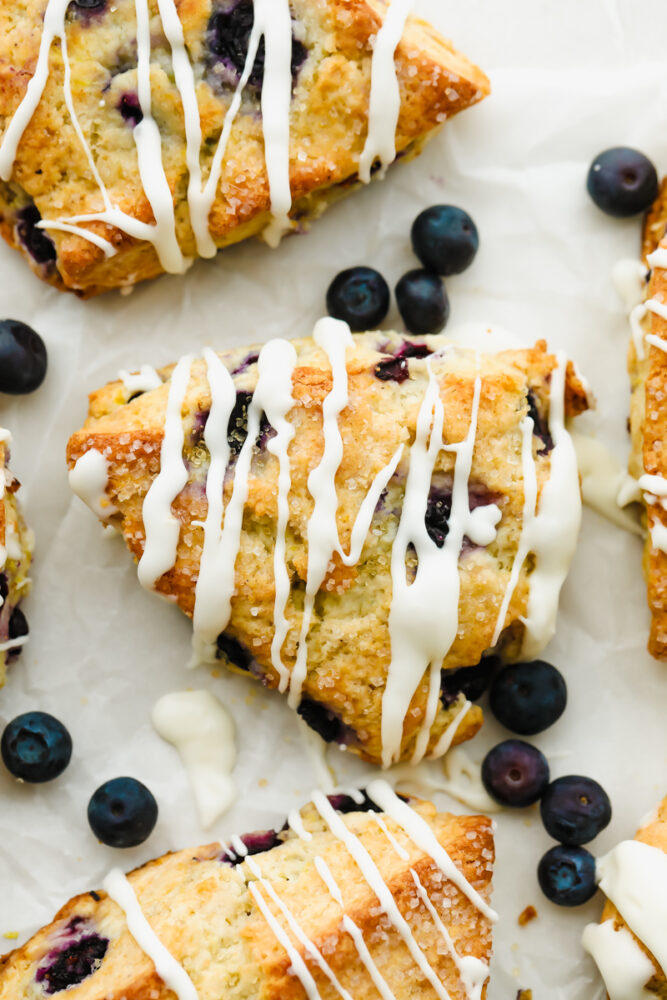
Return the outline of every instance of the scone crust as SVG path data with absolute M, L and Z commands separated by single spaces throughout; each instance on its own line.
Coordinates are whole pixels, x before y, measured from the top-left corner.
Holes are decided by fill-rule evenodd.
M 0 607 L 0 647 L 9 640 L 9 623 L 12 612 L 27 594 L 30 588 L 29 572 L 34 542 L 32 533 L 27 526 L 18 503 L 17 494 L 21 485 L 8 468 L 9 448 L 7 441 L 0 438 L 0 487 L 4 487 L 0 493 L 0 555 L 6 555 L 4 566 L 0 557 L 0 575 L 4 577 L 8 593 L 6 598 Z M 12 650 L 0 650 L 0 687 L 5 683 L 7 665 L 12 658 Z

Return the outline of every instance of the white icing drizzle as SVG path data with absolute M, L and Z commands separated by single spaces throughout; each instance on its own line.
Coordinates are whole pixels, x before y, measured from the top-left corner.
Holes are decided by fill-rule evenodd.
M 305 828 L 301 814 L 298 809 L 292 809 L 288 815 L 288 824 L 291 830 L 301 839 L 307 842 L 312 840 L 312 834 Z
M 626 928 L 622 926 L 615 928 L 613 918 L 600 924 L 590 924 L 585 927 L 582 937 L 582 947 L 591 955 L 598 967 L 605 984 L 610 1000 L 655 1000 L 655 993 L 650 993 L 644 988 L 655 973 L 653 964 Z
M 103 887 L 107 894 L 125 913 L 128 929 L 138 945 L 154 964 L 156 972 L 168 989 L 174 992 L 179 1000 L 199 1000 L 197 991 L 188 974 L 181 964 L 174 958 L 155 933 L 142 911 L 132 886 L 120 869 L 114 867 L 104 879 Z
M 653 475 L 645 473 L 638 479 L 638 485 L 640 489 L 660 498 L 667 498 L 667 480 L 663 477 L 659 475 Z
M 637 535 L 642 535 L 642 530 L 638 518 L 630 512 L 623 509 L 619 498 L 625 498 L 627 503 L 639 499 L 638 484 L 628 473 L 615 456 L 601 442 L 590 436 L 571 431 L 571 438 L 575 448 L 581 479 L 581 486 L 584 503 L 614 524 Z
M 471 702 L 465 699 L 463 705 L 457 713 L 453 720 L 439 738 L 429 756 L 431 758 L 435 758 L 443 756 L 448 753 L 458 730 L 460 724 L 463 720 L 471 706 Z M 420 762 L 416 759 L 417 753 L 413 759 L 413 764 Z
M 667 353 L 667 340 L 656 335 L 650 334 L 645 337 L 646 342 L 652 346 L 656 347 L 662 351 Z
M 645 304 L 647 310 L 662 319 L 667 321 L 667 304 L 661 302 L 656 299 L 648 299 Z
M 651 269 L 656 268 L 667 269 L 667 248 L 660 246 L 658 248 L 647 256 L 647 263 Z
M 638 359 L 642 361 L 645 357 L 645 347 L 644 345 L 645 331 L 642 324 L 647 314 L 647 306 L 643 303 L 634 307 L 630 314 L 629 319 L 633 344 Z
M 638 487 L 644 491 L 644 499 L 649 507 L 654 504 L 659 504 L 662 508 L 667 510 L 667 480 L 659 475 L 644 474 L 638 479 Z M 649 532 L 653 547 L 667 554 L 667 527 L 656 517 L 651 517 L 649 512 Z
M 414 4 L 414 0 L 390 0 L 390 4 L 380 28 L 376 35 L 372 59 L 371 84 L 368 120 L 368 132 L 365 145 L 359 161 L 359 178 L 365 183 L 370 182 L 373 163 L 379 158 L 382 172 L 396 159 L 395 138 L 401 103 L 400 92 L 395 63 L 395 53 L 404 31 L 406 21 Z
M 108 479 L 109 462 L 97 449 L 90 449 L 79 458 L 68 474 L 69 484 L 73 492 L 102 520 L 107 520 L 117 512 L 117 508 L 111 503 L 106 494 Z
M 612 281 L 628 315 L 638 305 L 645 299 L 647 271 L 643 264 L 635 258 L 625 258 L 616 262 L 612 269 Z
M 155 389 L 163 384 L 163 380 L 156 370 L 151 365 L 142 365 L 138 372 L 132 373 L 125 370 L 119 370 L 119 377 L 129 397 L 135 393 L 141 393 Z
M 236 798 L 237 788 L 231 775 L 236 761 L 235 728 L 232 717 L 216 696 L 206 690 L 172 692 L 161 697 L 153 708 L 152 717 L 153 724 L 159 735 L 176 747 L 188 772 L 203 829 L 207 829 L 230 808 Z
M 151 590 L 161 576 L 175 565 L 181 522 L 172 512 L 171 505 L 188 481 L 188 473 L 183 459 L 184 432 L 181 413 L 191 373 L 192 355 L 186 355 L 177 364 L 172 374 L 167 403 L 163 438 L 161 446 L 159 474 L 153 482 L 144 500 L 142 513 L 145 533 L 144 551 L 138 565 L 138 575 L 141 586 Z

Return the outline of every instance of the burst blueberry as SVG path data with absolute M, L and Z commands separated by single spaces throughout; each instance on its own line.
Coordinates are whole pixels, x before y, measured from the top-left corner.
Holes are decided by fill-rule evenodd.
M 143 119 L 143 111 L 137 94 L 133 92 L 129 92 L 122 95 L 118 104 L 118 110 L 125 121 L 129 123 L 132 127 L 136 127 Z
M 549 782 L 549 768 L 546 758 L 537 748 L 523 741 L 517 740 L 506 740 L 490 750 L 483 761 L 481 775 L 483 783 L 490 796 L 504 806 L 522 808 L 539 801 Z
M 532 735 L 542 732 L 556 722 L 564 712 L 567 701 L 567 690 L 564 678 L 554 666 L 541 660 L 511 664 L 500 671 L 493 681 L 490 692 L 490 706 L 497 719 L 510 731 L 523 735 Z
M 256 831 L 244 834 L 239 838 L 246 848 L 245 852 L 237 851 L 232 846 L 226 847 L 221 859 L 225 863 L 233 867 L 243 862 L 245 857 L 269 851 L 283 842 L 277 831 L 271 829 L 262 831 Z
M 595 204 L 608 215 L 621 218 L 633 216 L 648 209 L 657 197 L 659 188 L 657 171 L 651 160 L 638 150 L 627 147 L 613 147 L 597 155 L 590 166 L 587 181 L 587 190 Z
M 546 853 L 539 863 L 537 873 L 539 885 L 543 893 L 552 902 L 563 907 L 571 907 L 580 905 L 592 898 L 596 891 L 595 859 L 584 847 L 557 845 Z
M 313 700 L 304 698 L 298 707 L 297 711 L 309 727 L 319 734 L 325 742 L 339 742 L 342 738 L 343 728 L 337 715 L 322 704 Z
M 479 245 L 478 231 L 470 215 L 462 209 L 451 205 L 434 205 L 421 212 L 414 221 L 411 232 L 413 250 L 426 269 L 442 276 L 447 276 L 461 273 L 470 266 L 477 252 Z
M 547 788 L 541 801 L 540 808 L 543 823 L 550 836 L 566 845 L 582 845 L 594 839 L 610 823 L 612 811 L 609 797 L 600 784 L 591 778 L 575 775 L 568 775 L 554 780 Z
M 535 393 L 530 388 L 526 394 L 528 409 L 527 415 L 533 422 L 533 435 L 537 437 L 542 441 L 543 447 L 537 451 L 538 455 L 547 455 L 553 448 L 553 440 L 549 430 L 548 421 L 542 416 Z
M 390 357 L 377 363 L 374 368 L 374 375 L 381 381 L 394 381 L 400 384 L 409 379 L 409 369 L 407 359 L 400 357 Z
M 29 783 L 43 783 L 54 779 L 64 772 L 70 762 L 72 751 L 72 739 L 66 727 L 57 719 L 48 713 L 34 711 L 22 714 L 10 722 L 4 730 L 0 744 L 0 750 L 4 764 L 13 776 Z
M 8 319 L 0 321 L 0 392 L 18 395 L 30 393 L 37 389 L 44 380 L 47 368 L 47 352 L 42 338 L 29 326 L 21 321 Z
M 18 212 L 17 219 L 16 232 L 18 238 L 35 262 L 42 265 L 47 265 L 55 261 L 57 257 L 55 245 L 53 241 L 42 228 L 38 228 L 38 224 L 41 220 L 41 214 L 35 205 L 29 205 Z
M 449 316 L 449 302 L 442 282 L 438 276 L 426 270 L 416 269 L 405 274 L 398 282 L 395 291 L 398 308 L 407 329 L 411 334 L 422 335 L 436 333 L 444 327 Z
M 326 297 L 326 304 L 329 315 L 348 323 L 352 331 L 358 332 L 375 329 L 385 318 L 389 309 L 390 291 L 385 279 L 378 271 L 363 265 L 344 270 L 337 275 L 329 286 Z
M 107 781 L 93 793 L 88 806 L 88 821 L 95 836 L 107 846 L 118 848 L 128 848 L 137 846 L 145 841 L 154 829 L 158 816 L 158 807 L 154 797 L 148 788 L 138 780 L 130 777 L 119 777 Z
M 446 706 L 454 703 L 461 693 L 471 702 L 479 700 L 490 685 L 494 672 L 498 669 L 500 662 L 499 658 L 491 655 L 482 658 L 477 665 L 461 667 L 456 669 L 441 671 L 441 699 Z
M 253 662 L 253 658 L 249 650 L 235 638 L 223 632 L 218 637 L 216 642 L 218 653 L 218 658 L 224 657 L 230 664 L 243 671 L 249 671 Z
M 254 7 L 253 0 L 238 0 L 230 7 L 228 3 L 225 9 L 214 11 L 209 21 L 207 33 L 208 46 L 216 61 L 220 61 L 238 80 L 244 71 L 254 19 Z M 264 39 L 261 38 L 253 66 L 248 79 L 249 86 L 256 88 L 261 87 L 264 75 L 265 53 Z M 307 57 L 307 48 L 293 36 L 292 41 L 291 68 L 293 82 Z
M 56 949 L 49 953 L 37 970 L 35 977 L 44 992 L 50 995 L 68 990 L 87 979 L 99 967 L 108 950 L 109 940 L 95 933 L 89 933 L 60 950 Z

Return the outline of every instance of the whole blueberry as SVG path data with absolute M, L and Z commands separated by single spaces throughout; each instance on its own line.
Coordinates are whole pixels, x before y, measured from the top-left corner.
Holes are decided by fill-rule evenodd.
M 386 318 L 390 301 L 390 290 L 383 276 L 376 270 L 363 266 L 356 266 L 340 272 L 329 286 L 326 297 L 327 310 L 330 316 L 347 322 L 353 332 L 357 332 L 375 329 Z
M 59 720 L 44 712 L 32 711 L 21 715 L 12 720 L 5 728 L 0 743 L 0 751 L 5 765 L 13 776 L 29 783 L 42 783 L 55 779 L 66 769 L 70 761 L 72 752 L 72 739 L 67 729 Z
M 476 255 L 479 245 L 478 231 L 471 217 L 463 209 L 449 205 L 434 205 L 419 213 L 412 226 L 411 235 L 413 250 L 425 268 L 443 276 L 458 274 L 467 269 Z
M 118 848 L 128 848 L 137 846 L 145 841 L 154 829 L 158 815 L 158 807 L 154 797 L 148 788 L 139 781 L 130 777 L 119 777 L 107 781 L 96 790 L 89 801 L 88 810 L 88 821 L 93 832 L 98 839 L 108 846 Z
M 16 395 L 31 393 L 41 385 L 45 377 L 47 368 L 47 353 L 43 340 L 31 327 L 20 321 L 8 319 L 0 321 L 0 392 Z
M 587 190 L 595 204 L 606 214 L 619 218 L 630 217 L 646 210 L 657 199 L 659 187 L 656 169 L 652 162 L 642 153 L 629 147 L 613 147 L 597 155 L 590 166 L 587 179 Z
M 542 821 L 549 835 L 562 843 L 569 845 L 582 845 L 592 840 L 610 823 L 612 811 L 609 797 L 600 784 L 591 778 L 575 775 L 559 777 L 547 787 L 540 805 Z
M 497 745 L 488 752 L 482 764 L 481 777 L 488 794 L 501 804 L 510 807 L 526 807 L 538 801 L 549 783 L 549 768 L 546 758 L 538 749 L 523 741 L 517 740 L 507 740 Z
M 581 905 L 591 899 L 597 888 L 595 859 L 584 847 L 557 845 L 548 851 L 539 862 L 537 873 L 539 885 L 545 896 L 554 903 L 561 906 L 570 907 Z
M 545 730 L 559 719 L 567 704 L 567 688 L 561 673 L 550 664 L 540 660 L 513 664 L 502 669 L 493 680 L 490 692 L 490 707 L 497 719 L 510 731 L 523 735 L 534 735 Z
M 405 274 L 398 282 L 395 291 L 398 308 L 407 329 L 412 334 L 424 335 L 437 332 L 444 327 L 449 316 L 449 302 L 442 282 L 438 276 L 426 270 L 416 269 Z

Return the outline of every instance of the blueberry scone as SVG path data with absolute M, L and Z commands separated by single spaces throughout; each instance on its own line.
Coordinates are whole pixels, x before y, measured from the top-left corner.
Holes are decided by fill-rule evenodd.
M 317 324 L 312 338 L 290 342 L 277 338 L 263 347 L 183 357 L 175 366 L 116 381 L 91 395 L 89 420 L 68 442 L 68 460 L 73 488 L 100 517 L 119 528 L 137 562 L 140 584 L 176 602 L 193 620 L 195 653 L 200 661 L 220 660 L 288 694 L 290 704 L 325 738 L 383 765 L 444 754 L 451 744 L 473 736 L 482 716 L 459 691 L 457 669 L 476 665 L 490 649 L 533 657 L 553 634 L 558 597 L 576 541 L 580 517 L 579 472 L 564 418 L 587 408 L 586 392 L 573 366 L 538 343 L 533 349 L 486 355 L 451 345 L 441 336 L 411 339 L 385 332 L 352 336 L 344 322 L 326 318 Z
M 30 582 L 28 576 L 33 546 L 33 536 L 25 523 L 18 505 L 16 495 L 20 485 L 8 469 L 10 434 L 0 427 L 0 687 L 4 683 L 7 665 L 19 655 L 28 634 L 28 627 L 25 616 L 19 605 L 28 592 Z
M 583 940 L 584 947 L 596 961 L 611 1000 L 667 998 L 667 797 L 653 814 L 644 821 L 634 840 L 624 841 L 597 862 L 598 881 L 607 898 L 599 925 L 589 925 L 585 930 Z
M 196 256 L 211 257 L 221 248 L 259 233 L 273 246 L 290 230 L 301 229 L 330 204 L 399 158 L 415 154 L 446 120 L 488 94 L 488 79 L 429 25 L 409 14 L 408 0 L 163 0 L 5 0 L 0 6 L 0 232 L 26 258 L 35 272 L 53 285 L 89 296 L 168 272 L 182 273 Z
M 125 877 L 117 868 L 108 875 L 103 890 L 79 895 L 60 910 L 53 923 L 0 962 L 0 1000 L 29 1000 L 66 994 L 68 1000 L 221 1000 L 334 1000 L 437 998 L 441 1000 L 478 1000 L 485 997 L 494 913 L 489 904 L 494 853 L 492 823 L 486 817 L 439 814 L 428 802 L 399 800 L 384 782 L 374 782 L 365 794 L 325 796 L 315 792 L 312 805 L 291 814 L 283 829 L 234 837 L 227 847 L 216 843 L 163 856 Z

